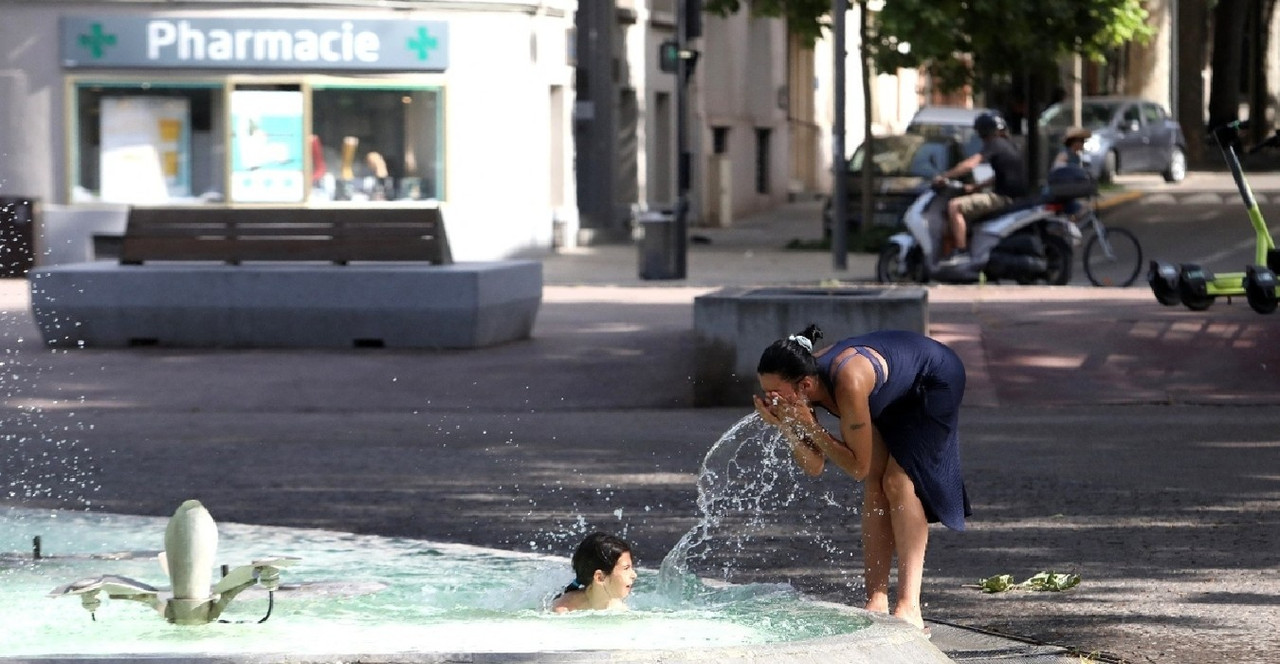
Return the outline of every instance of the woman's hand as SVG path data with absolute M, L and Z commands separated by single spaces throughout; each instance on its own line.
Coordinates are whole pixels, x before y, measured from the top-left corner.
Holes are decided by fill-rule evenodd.
M 764 398 L 758 395 L 753 395 L 753 400 L 756 411 L 766 423 L 781 428 L 784 424 L 777 410 L 780 403 L 780 396 L 775 392 L 770 392 L 765 394 Z
M 790 428 L 815 424 L 813 412 L 807 399 L 800 395 L 785 396 L 776 392 L 769 392 L 762 398 L 758 395 L 753 396 L 754 403 L 757 411 L 766 422 L 772 425 L 784 428 Z
M 806 399 L 798 395 L 789 399 L 775 392 L 765 393 L 763 398 L 757 395 L 753 396 L 755 408 L 765 422 L 780 429 L 785 439 L 789 442 L 795 461 L 806 475 L 816 476 L 821 473 L 825 462 L 823 453 L 805 432 L 809 431 L 815 421 L 813 413 Z

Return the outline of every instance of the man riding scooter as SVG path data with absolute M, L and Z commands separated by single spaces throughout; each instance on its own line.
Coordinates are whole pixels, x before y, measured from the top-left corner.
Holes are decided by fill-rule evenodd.
M 947 207 L 947 218 L 954 252 L 944 263 L 950 265 L 964 264 L 970 261 L 967 236 L 967 219 L 980 218 L 1011 206 L 1015 200 L 1026 195 L 1029 191 L 1025 163 L 1020 153 L 1007 136 L 1007 128 L 1002 118 L 985 112 L 975 119 L 973 128 L 983 141 L 983 149 L 937 176 L 936 181 L 940 183 L 964 176 L 983 163 L 989 164 L 994 176 L 984 181 L 965 185 L 965 194 L 951 199 Z

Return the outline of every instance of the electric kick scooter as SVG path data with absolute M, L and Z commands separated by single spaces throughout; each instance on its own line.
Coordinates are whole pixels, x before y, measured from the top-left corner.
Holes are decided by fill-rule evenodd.
M 1254 264 L 1246 266 L 1244 273 L 1213 274 L 1196 264 L 1179 264 L 1151 261 L 1147 279 L 1157 300 L 1166 306 L 1175 306 L 1180 303 L 1194 311 L 1207 310 L 1216 298 L 1224 296 L 1228 298 L 1243 295 L 1252 309 L 1258 313 L 1269 314 L 1276 311 L 1278 300 L 1276 272 L 1280 272 L 1280 254 L 1268 229 L 1258 204 L 1244 176 L 1236 150 L 1239 140 L 1239 130 L 1247 126 L 1245 122 L 1236 121 L 1214 129 L 1212 135 L 1229 166 L 1256 235 L 1256 251 Z M 1280 147 L 1280 130 L 1248 152 L 1252 154 L 1266 147 Z

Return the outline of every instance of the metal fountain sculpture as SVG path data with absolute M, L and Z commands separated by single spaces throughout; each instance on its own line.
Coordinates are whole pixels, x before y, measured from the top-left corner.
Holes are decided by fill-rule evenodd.
M 159 554 L 160 564 L 170 578 L 171 592 L 167 597 L 162 589 L 123 576 L 107 575 L 83 579 L 54 589 L 49 597 L 79 595 L 84 608 L 94 615 L 101 604 L 100 593 L 106 593 L 108 598 L 138 601 L 153 607 L 171 623 L 179 625 L 203 625 L 218 620 L 226 606 L 243 591 L 257 584 L 269 592 L 268 612 L 259 622 L 263 622 L 269 617 L 280 582 L 280 569 L 298 561 L 293 557 L 274 557 L 255 561 L 229 570 L 215 585 L 211 581 L 218 541 L 217 526 L 206 508 L 197 500 L 187 500 L 180 505 L 167 525 L 164 538 L 165 550 Z

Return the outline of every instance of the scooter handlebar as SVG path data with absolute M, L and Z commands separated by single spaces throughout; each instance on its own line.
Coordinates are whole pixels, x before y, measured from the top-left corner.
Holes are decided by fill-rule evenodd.
M 943 191 L 962 192 L 965 186 L 963 182 L 955 179 L 941 178 L 935 178 L 932 184 L 933 189 L 940 192 Z

